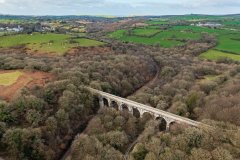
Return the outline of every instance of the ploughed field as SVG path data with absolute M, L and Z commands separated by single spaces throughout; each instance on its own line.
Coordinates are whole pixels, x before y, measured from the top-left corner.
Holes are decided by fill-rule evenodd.
M 0 99 L 3 99 L 8 101 L 12 99 L 23 87 L 31 87 L 35 85 L 42 86 L 44 86 L 46 82 L 50 81 L 52 79 L 52 75 L 48 74 L 50 73 L 40 72 L 27 72 L 20 70 L 11 70 L 13 71 L 0 70 Z
M 85 38 L 77 38 L 70 36 L 72 35 L 60 34 L 50 33 L 42 34 L 38 33 L 35 33 L 31 34 L 24 34 L 14 35 L 4 36 L 0 37 L 0 47 L 5 48 L 11 47 L 15 47 L 21 45 L 25 45 L 25 46 L 28 50 L 28 52 L 36 54 L 39 53 L 50 53 L 59 55 L 63 55 L 64 54 L 68 51 L 75 47 L 84 47 L 97 46 L 104 45 L 104 43 L 99 41 L 94 40 Z

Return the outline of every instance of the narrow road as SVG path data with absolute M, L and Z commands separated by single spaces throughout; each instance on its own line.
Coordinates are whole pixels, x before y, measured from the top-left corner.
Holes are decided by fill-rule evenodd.
M 132 145 L 130 145 L 125 153 L 124 158 L 124 160 L 128 160 L 129 154 L 129 153 L 136 144 L 137 144 L 138 140 L 137 138 L 133 143 L 130 144 Z
M 70 146 L 66 153 L 64 155 L 61 159 L 62 160 L 68 160 L 69 159 L 70 160 L 69 156 L 71 152 L 71 146 Z
M 64 155 L 60 156 L 62 157 L 58 159 L 63 160 L 71 160 L 70 156 L 72 149 L 71 150 L 72 143 L 73 143 L 76 136 L 80 134 L 83 134 L 85 130 L 88 125 L 88 124 L 94 117 L 94 115 L 90 116 L 90 117 L 85 124 L 83 124 L 82 128 L 80 125 L 80 128 L 78 132 L 77 132 L 75 136 L 72 140 L 71 143 L 65 153 L 62 154 Z
M 154 79 L 152 79 L 147 83 L 140 88 L 138 89 L 133 93 L 126 98 L 128 98 L 132 96 L 136 95 L 143 92 L 148 88 L 146 87 L 149 87 L 155 84 L 158 79 L 160 72 L 160 70 L 157 64 L 156 63 L 157 62 L 153 62 L 155 63 L 154 65 L 157 71 L 154 77 L 152 78 Z
M 148 89 L 146 88 L 152 86 L 153 85 L 157 82 L 160 72 L 159 66 L 156 63 L 156 62 L 154 62 L 155 64 L 154 65 L 157 71 L 155 75 L 152 80 L 151 80 L 143 86 L 127 97 L 128 98 L 132 96 L 134 96 L 140 93 L 145 92 L 146 89 Z M 125 151 L 124 160 L 128 160 L 130 151 L 131 151 L 136 144 L 137 144 L 138 140 L 138 137 L 134 142 L 130 144 L 126 152 Z

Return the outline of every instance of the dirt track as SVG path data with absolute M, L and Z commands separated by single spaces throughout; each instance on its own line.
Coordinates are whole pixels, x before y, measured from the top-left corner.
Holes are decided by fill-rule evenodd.
M 0 84 L 0 99 L 7 100 L 5 101 L 10 101 L 23 87 L 27 87 L 30 88 L 35 85 L 42 86 L 43 86 L 54 77 L 48 73 L 42 72 L 37 71 L 39 72 L 23 72 L 24 74 L 18 78 L 16 82 L 13 84 L 9 86 L 1 86 Z M 5 73 L 14 72 L 12 71 L 0 71 L 0 75 L 1 73 Z
M 157 64 L 154 64 L 157 71 L 154 77 L 148 82 L 140 88 L 138 89 L 133 93 L 126 98 L 128 98 L 132 96 L 136 95 L 140 93 L 144 93 L 147 88 L 155 84 L 158 79 L 160 71 L 159 66 L 158 68 Z

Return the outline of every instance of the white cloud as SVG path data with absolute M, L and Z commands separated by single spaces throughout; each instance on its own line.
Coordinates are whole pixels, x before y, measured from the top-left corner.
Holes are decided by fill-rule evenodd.
M 161 15 L 168 14 L 184 14 L 193 13 L 216 14 L 222 14 L 235 13 L 239 12 L 240 4 L 240 0 L 167 0 L 169 1 L 163 0 L 0 0 L 0 12 L 7 14 L 24 14 L 39 15 L 56 14 L 60 15 L 69 14 L 89 14 L 93 15 L 98 14 L 102 14 L 106 15 L 108 14 L 121 15 L 136 14 L 140 15 L 149 14 Z

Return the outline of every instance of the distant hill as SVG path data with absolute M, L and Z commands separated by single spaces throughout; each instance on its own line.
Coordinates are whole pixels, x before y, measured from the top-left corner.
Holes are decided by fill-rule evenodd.
M 123 17 L 112 17 L 108 16 L 110 17 L 104 16 L 91 16 L 85 15 L 79 16 L 75 15 L 59 16 L 54 16 L 50 15 L 44 16 L 33 16 L 17 15 L 1 15 L 0 13 L 0 19 L 10 19 L 14 20 L 18 19 L 25 20 L 33 20 L 31 19 L 40 20 L 69 20 L 80 19 L 94 21 L 105 20 L 105 19 L 109 20 L 113 19 L 111 20 L 117 20 L 115 19 L 120 20 L 125 18 Z
M 57 20 L 59 21 L 84 20 L 92 22 L 102 22 L 109 23 L 131 18 L 132 19 L 140 20 L 153 19 L 167 19 L 176 21 L 180 20 L 189 21 L 194 20 L 192 21 L 199 20 L 207 20 L 211 21 L 227 19 L 240 19 L 240 14 L 224 15 L 208 15 L 198 14 L 178 15 L 167 15 L 157 16 L 153 15 L 145 16 L 129 16 L 123 17 L 103 16 L 93 16 L 85 15 L 77 16 L 79 15 L 55 16 L 50 15 L 42 16 L 35 16 L 15 15 L 1 15 L 0 13 L 0 20 L 4 20 L 23 21 L 31 22 L 48 21 Z

